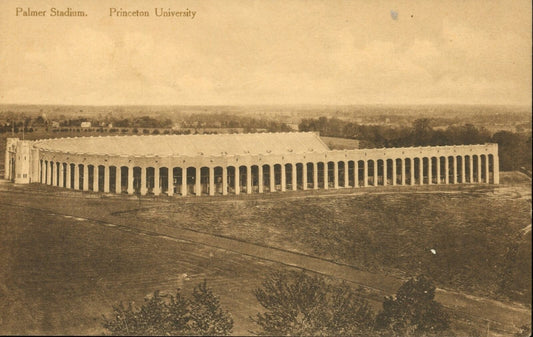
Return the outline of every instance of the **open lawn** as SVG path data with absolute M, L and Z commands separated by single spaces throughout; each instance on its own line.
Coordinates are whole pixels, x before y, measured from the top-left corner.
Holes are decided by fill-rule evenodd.
M 452 310 L 453 325 L 458 336 L 470 335 L 475 331 L 486 331 L 486 325 L 490 320 L 491 332 L 508 335 L 530 318 L 531 261 L 530 200 L 529 181 L 518 175 L 502 174 L 503 186 L 476 188 L 429 187 L 425 190 L 382 188 L 374 191 L 354 190 L 338 195 L 332 193 L 275 195 L 262 199 L 244 196 L 237 198 L 160 198 L 105 195 L 64 190 L 48 186 L 0 184 L 0 314 L 0 333 L 101 334 L 101 313 L 110 313 L 112 305 L 120 301 L 139 301 L 154 290 L 172 291 L 179 286 L 187 292 L 205 277 L 235 318 L 235 334 L 247 334 L 256 327 L 248 318 L 260 309 L 251 291 L 259 285 L 264 275 L 274 268 L 300 267 L 365 285 L 372 304 L 377 311 L 383 295 L 392 294 L 406 277 L 422 272 L 430 274 L 442 289 L 437 295 Z M 496 302 L 469 295 L 497 298 L 504 302 Z M 520 301 L 525 307 L 508 300 Z

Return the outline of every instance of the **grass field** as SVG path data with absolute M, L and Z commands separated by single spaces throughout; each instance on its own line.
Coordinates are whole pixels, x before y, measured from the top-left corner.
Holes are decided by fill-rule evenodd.
M 404 277 L 424 273 L 436 280 L 439 286 L 499 299 L 508 299 L 531 305 L 531 232 L 525 233 L 521 230 L 531 224 L 530 208 L 532 204 L 527 199 L 511 197 L 498 197 L 484 190 L 474 190 L 460 194 L 441 192 L 418 194 L 405 193 L 367 194 L 334 198 L 320 198 L 312 197 L 293 199 L 257 201 L 239 201 L 207 204 L 201 203 L 191 204 L 173 203 L 165 207 L 135 212 L 135 216 L 150 222 L 161 221 L 178 226 L 313 255 L 352 265 L 360 269 Z
M 188 291 L 205 277 L 235 318 L 235 334 L 247 334 L 256 327 L 248 318 L 260 309 L 250 290 L 259 285 L 263 276 L 274 268 L 285 268 L 281 264 L 228 250 L 186 241 L 138 231 L 141 227 L 160 234 L 162 228 L 184 228 L 239 239 L 233 243 L 246 242 L 309 254 L 344 263 L 375 273 L 377 281 L 370 285 L 379 288 L 389 279 L 404 278 L 422 272 L 430 274 L 440 286 L 450 290 L 499 299 L 507 303 L 485 307 L 497 315 L 501 306 L 523 307 L 508 300 L 518 301 L 530 308 L 531 270 L 531 231 L 523 230 L 531 223 L 528 191 L 530 182 L 518 174 L 502 174 L 503 186 L 496 188 L 467 188 L 460 190 L 433 187 L 419 193 L 407 189 L 402 194 L 385 188 L 373 193 L 358 192 L 354 195 L 325 193 L 313 195 L 297 194 L 261 199 L 253 198 L 145 198 L 106 196 L 93 193 L 72 192 L 41 185 L 17 186 L 6 184 L 0 187 L 0 334 L 101 334 L 101 314 L 110 312 L 111 306 L 119 301 L 140 301 L 155 289 L 170 291 L 180 287 Z M 474 322 L 471 327 L 464 313 L 454 312 L 454 327 L 459 337 L 486 329 L 485 323 Z M 369 294 L 370 298 L 379 299 L 381 295 Z M 372 304 L 378 309 L 379 301 Z

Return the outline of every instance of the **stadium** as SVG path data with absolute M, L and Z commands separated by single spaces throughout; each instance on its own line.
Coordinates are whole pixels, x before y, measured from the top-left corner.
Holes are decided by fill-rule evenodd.
M 69 189 L 120 194 L 202 196 L 247 194 L 317 189 L 359 188 L 374 186 L 402 186 L 444 184 L 499 184 L 498 145 L 493 144 L 366 149 L 330 150 L 316 132 L 291 132 L 283 133 L 123 136 L 59 138 L 29 141 L 16 138 L 7 138 L 5 164 L 5 178 L 17 183 L 40 183 Z

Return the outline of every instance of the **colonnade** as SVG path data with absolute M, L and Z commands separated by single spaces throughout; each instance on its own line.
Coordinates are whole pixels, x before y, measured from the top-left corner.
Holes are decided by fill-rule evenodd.
M 41 158 L 39 164 L 39 179 L 41 183 L 72 189 L 107 193 L 148 194 L 158 195 L 165 194 L 169 196 L 246 194 L 296 190 L 352 188 L 375 186 L 400 185 L 464 184 L 499 183 L 498 156 L 491 153 L 480 154 L 420 156 L 414 157 L 394 157 L 355 159 L 346 158 L 341 160 L 336 159 L 315 161 L 287 162 L 281 163 L 271 162 L 254 165 L 199 165 L 195 166 L 183 165 L 115 165 L 104 163 L 81 163 Z

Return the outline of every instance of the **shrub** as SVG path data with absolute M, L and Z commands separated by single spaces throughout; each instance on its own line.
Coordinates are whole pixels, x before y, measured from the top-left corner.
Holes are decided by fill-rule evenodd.
M 275 335 L 327 335 L 348 336 L 365 335 L 363 336 L 373 335 L 374 315 L 367 301 L 361 298 L 361 294 L 353 290 L 346 283 L 336 284 L 328 282 L 323 278 L 318 276 L 310 276 L 302 272 L 284 271 L 273 273 L 264 280 L 261 288 L 256 289 L 254 293 L 260 304 L 265 308 L 266 312 L 257 314 L 253 320 L 263 329 L 258 334 Z
M 233 320 L 228 312 L 221 308 L 218 297 L 213 294 L 205 280 L 194 289 L 191 299 L 184 298 L 178 289 L 175 296 L 171 295 L 168 299 L 161 296 L 159 291 L 155 291 L 152 297 L 145 299 L 144 305 L 137 309 L 131 303 L 126 307 L 121 303 L 113 307 L 113 314 L 109 319 L 104 316 L 103 327 L 114 335 L 227 335 L 232 332 Z
M 442 305 L 434 300 L 436 289 L 431 280 L 424 276 L 420 276 L 416 278 L 412 278 L 400 287 L 395 297 L 386 297 L 383 303 L 383 309 L 376 318 L 376 328 L 381 331 L 386 336 L 424 336 L 449 335 L 449 318 Z

